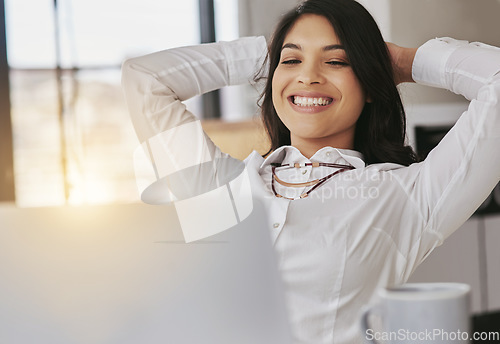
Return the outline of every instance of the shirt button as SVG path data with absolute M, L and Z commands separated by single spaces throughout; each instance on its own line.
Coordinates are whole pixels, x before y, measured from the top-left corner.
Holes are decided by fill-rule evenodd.
M 280 223 L 274 223 L 273 226 L 273 228 L 277 229 L 280 225 Z
M 326 155 L 328 158 L 331 154 L 331 153 L 329 150 L 327 153 L 326 151 Z

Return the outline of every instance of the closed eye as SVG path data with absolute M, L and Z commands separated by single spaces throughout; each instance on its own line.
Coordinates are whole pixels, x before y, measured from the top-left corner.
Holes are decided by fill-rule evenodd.
M 290 59 L 292 60 L 287 60 L 280 62 L 283 64 L 297 64 L 301 63 L 301 61 L 296 59 Z
M 327 64 L 334 66 L 348 66 L 349 64 L 347 62 L 339 61 L 328 61 Z

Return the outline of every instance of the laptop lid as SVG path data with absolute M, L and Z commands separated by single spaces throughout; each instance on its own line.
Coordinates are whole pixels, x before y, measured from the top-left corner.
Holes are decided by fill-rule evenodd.
M 20 209 L 9 207 L 0 207 L 0 336 L 0 343 L 70 344 L 75 343 L 111 344 L 164 343 L 188 344 L 263 343 L 291 343 L 290 333 L 281 283 L 267 227 L 265 210 L 256 201 L 252 213 L 237 226 L 202 240 L 185 243 L 173 206 L 130 205 Z

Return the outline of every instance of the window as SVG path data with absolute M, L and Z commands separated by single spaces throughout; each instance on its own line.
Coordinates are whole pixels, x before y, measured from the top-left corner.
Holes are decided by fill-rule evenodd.
M 120 83 L 121 63 L 127 58 L 173 47 L 200 43 L 200 23 L 199 2 L 203 0 L 166 1 L 148 0 L 139 1 L 123 0 L 5 0 L 5 12 L 10 90 L 16 200 L 17 205 L 25 207 L 122 202 L 135 202 L 139 200 L 133 168 L 133 154 L 138 142 L 129 118 Z M 256 112 L 255 91 L 247 87 L 239 86 L 225 89 L 220 92 L 222 117 L 227 120 L 237 120 L 250 117 Z M 214 0 L 215 10 L 214 17 L 218 41 L 238 38 L 238 0 Z M 188 101 L 187 106 L 195 114 L 202 114 L 201 96 Z

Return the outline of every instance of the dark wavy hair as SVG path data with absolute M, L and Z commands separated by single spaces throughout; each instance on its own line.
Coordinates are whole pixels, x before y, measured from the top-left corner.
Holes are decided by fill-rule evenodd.
M 364 90 L 371 99 L 371 103 L 366 103 L 356 124 L 354 142 L 354 149 L 362 153 L 367 164 L 390 162 L 408 166 L 418 159 L 410 146 L 405 146 L 406 130 L 406 118 L 402 102 L 394 80 L 394 74 L 388 49 L 377 25 L 373 18 L 365 8 L 354 0 L 308 0 L 286 14 L 279 22 L 270 41 L 266 61 L 269 66 L 264 89 L 261 95 L 260 102 L 263 123 L 271 141 L 271 148 L 264 156 L 281 146 L 291 144 L 290 132 L 277 115 L 272 99 L 272 80 L 280 59 L 281 50 L 285 37 L 299 17 L 305 14 L 314 14 L 323 16 L 330 22 L 344 48 L 353 70 Z

